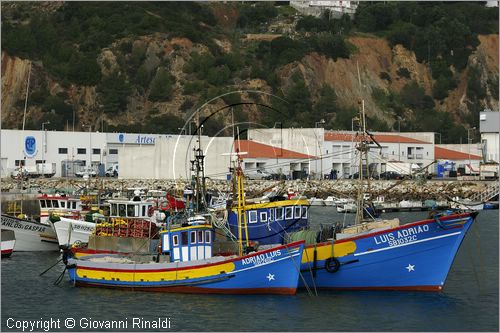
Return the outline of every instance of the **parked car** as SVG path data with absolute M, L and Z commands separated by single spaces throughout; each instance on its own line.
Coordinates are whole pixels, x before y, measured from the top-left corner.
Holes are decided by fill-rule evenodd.
M 379 179 L 379 177 L 378 173 L 374 171 L 375 172 L 371 172 L 370 177 L 370 178 L 375 179 Z M 359 179 L 359 172 L 357 172 L 349 176 L 349 179 Z M 366 179 L 368 178 L 368 175 L 365 173 L 363 173 L 363 178 Z
M 404 176 L 397 172 L 393 171 L 385 171 L 380 174 L 380 179 L 389 180 L 398 180 L 403 179 Z
M 284 174 L 276 173 L 272 173 L 274 174 L 271 174 L 269 179 L 274 180 L 287 180 L 287 176 Z
M 261 170 L 257 169 L 259 170 L 255 170 L 245 171 L 245 173 L 246 177 L 251 180 L 255 180 L 272 179 L 272 175 L 265 171 Z
M 75 172 L 75 176 L 78 177 L 84 177 L 84 175 L 88 175 L 90 177 L 96 177 L 97 175 L 97 174 L 96 170 L 87 168 L 85 168 L 79 171 Z

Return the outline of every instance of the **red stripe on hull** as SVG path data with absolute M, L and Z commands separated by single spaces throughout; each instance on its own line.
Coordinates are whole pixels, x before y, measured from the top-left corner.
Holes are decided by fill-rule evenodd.
M 324 290 L 355 291 L 408 291 L 431 292 L 439 292 L 443 290 L 443 286 L 387 286 L 383 287 L 319 287 L 318 289 Z
M 139 286 L 137 287 L 113 286 L 82 282 L 77 281 L 75 285 L 78 286 L 106 288 L 109 289 L 117 289 L 135 291 L 167 292 L 169 293 L 212 294 L 265 294 L 288 295 L 296 295 L 296 288 L 257 288 L 235 289 L 219 289 L 211 288 L 189 287 L 149 287 Z
M 1 257 L 4 258 L 10 257 L 13 251 L 13 249 L 8 249 L 6 250 L 1 250 Z

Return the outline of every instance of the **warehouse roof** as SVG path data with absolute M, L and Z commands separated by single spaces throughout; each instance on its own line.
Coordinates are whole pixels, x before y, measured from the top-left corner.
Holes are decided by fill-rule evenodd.
M 264 144 L 249 140 L 236 140 L 235 143 L 235 150 L 239 148 L 241 152 L 246 152 L 247 154 L 241 156 L 244 158 L 280 158 L 297 159 L 301 159 L 314 158 L 314 156 L 301 153 Z

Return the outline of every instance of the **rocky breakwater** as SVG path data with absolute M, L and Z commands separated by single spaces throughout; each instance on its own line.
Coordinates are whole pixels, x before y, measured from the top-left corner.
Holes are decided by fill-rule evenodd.
M 482 181 L 446 181 L 432 180 L 430 181 L 406 181 L 399 183 L 395 181 L 374 181 L 370 182 L 370 189 L 365 183 L 365 191 L 372 193 L 372 198 L 383 195 L 386 201 L 417 200 L 431 199 L 436 200 L 445 200 L 452 197 L 469 198 L 474 194 L 483 191 L 490 183 Z M 93 189 L 98 189 L 116 191 L 122 191 L 129 188 L 161 189 L 173 192 L 182 193 L 183 189 L 192 183 L 184 180 L 148 179 L 130 179 L 96 178 L 87 181 L 82 179 L 54 178 L 42 179 L 32 179 L 22 184 L 26 191 L 31 188 L 31 192 L 49 192 L 57 189 L 67 191 L 80 190 L 86 187 Z M 257 197 L 274 188 L 279 189 L 285 192 L 290 190 L 307 197 L 325 198 L 332 195 L 341 198 L 355 197 L 358 187 L 357 180 L 310 180 L 274 181 L 266 180 L 264 181 L 246 181 L 245 185 L 247 197 Z M 230 189 L 229 181 L 206 179 L 207 190 L 226 192 Z M 17 181 L 5 177 L 1 183 L 1 192 L 20 192 L 21 184 Z

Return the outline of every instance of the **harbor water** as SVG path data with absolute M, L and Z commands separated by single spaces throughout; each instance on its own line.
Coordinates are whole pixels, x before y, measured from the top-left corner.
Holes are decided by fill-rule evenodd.
M 60 258 L 59 253 L 14 253 L 12 257 L 1 261 L 2 331 L 22 331 L 11 326 L 24 321 L 41 321 L 53 320 L 49 331 L 151 331 L 155 330 L 170 331 L 499 331 L 499 294 L 498 290 L 499 238 L 499 210 L 480 211 L 476 222 L 466 237 L 456 257 L 443 291 L 439 293 L 421 292 L 318 291 L 317 297 L 302 289 L 296 296 L 277 296 L 255 295 L 249 296 L 178 294 L 154 293 L 91 288 L 75 288 L 68 281 L 67 274 L 58 286 L 53 283 L 64 270 L 61 263 L 44 275 L 38 275 Z M 326 224 L 335 221 L 352 220 L 354 215 L 337 214 L 332 207 L 311 207 L 310 220 L 312 224 Z M 403 224 L 427 217 L 427 212 L 384 214 L 386 218 L 399 217 Z M 99 328 L 114 321 L 122 321 L 122 327 L 114 329 Z M 159 321 L 169 326 L 159 329 L 149 328 Z M 43 326 L 35 331 L 44 331 Z

